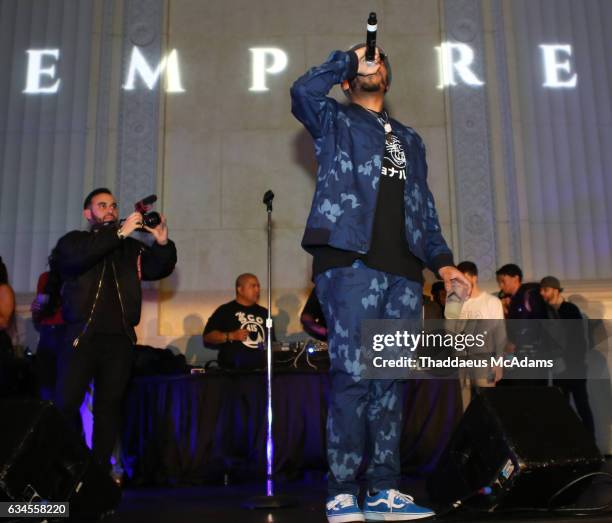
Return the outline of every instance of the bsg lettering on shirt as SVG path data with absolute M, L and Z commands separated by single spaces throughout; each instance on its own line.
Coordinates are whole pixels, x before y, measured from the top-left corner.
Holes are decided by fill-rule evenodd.
M 264 321 L 261 317 L 250 314 L 246 314 L 243 312 L 236 312 L 236 316 L 239 322 L 243 325 L 248 323 L 251 324 L 255 322 L 258 324 L 263 325 Z M 250 330 L 256 330 L 256 326 L 254 324 Z

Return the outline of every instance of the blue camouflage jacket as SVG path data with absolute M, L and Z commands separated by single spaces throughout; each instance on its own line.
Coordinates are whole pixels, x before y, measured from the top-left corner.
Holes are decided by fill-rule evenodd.
M 311 69 L 294 83 L 291 89 L 292 112 L 313 136 L 318 165 L 316 188 L 302 243 L 307 252 L 310 247 L 326 245 L 365 254 L 370 248 L 371 234 L 377 201 L 377 193 L 385 147 L 385 132 L 375 116 L 357 104 L 344 105 L 327 96 L 333 86 L 356 75 L 358 63 L 354 52 L 334 51 L 323 65 Z M 452 254 L 442 235 L 433 197 L 427 185 L 427 166 L 423 141 L 413 129 L 391 119 L 393 133 L 401 140 L 407 159 L 407 178 L 404 191 L 406 240 L 412 253 L 434 272 L 444 266 L 453 264 Z

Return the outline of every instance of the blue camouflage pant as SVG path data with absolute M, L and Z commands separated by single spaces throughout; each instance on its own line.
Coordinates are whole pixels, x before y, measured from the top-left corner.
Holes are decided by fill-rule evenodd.
M 329 469 L 328 490 L 330 497 L 344 492 L 358 495 L 359 489 L 356 476 L 366 449 L 369 456 L 367 474 L 368 486 L 372 491 L 399 487 L 400 463 L 399 448 L 403 399 L 399 380 L 367 380 L 360 377 L 365 367 L 361 360 L 361 321 L 368 319 L 415 319 L 421 316 L 422 288 L 420 283 L 370 268 L 357 259 L 351 267 L 333 268 L 316 277 L 316 290 L 328 327 L 331 385 L 327 424 L 327 453 Z

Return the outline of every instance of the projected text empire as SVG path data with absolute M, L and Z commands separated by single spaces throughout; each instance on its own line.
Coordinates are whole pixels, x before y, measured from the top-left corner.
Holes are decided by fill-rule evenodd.
M 121 88 L 127 91 L 134 91 L 138 84 L 149 90 L 156 89 L 163 75 L 165 81 L 164 88 L 167 93 L 182 93 L 186 92 L 181 79 L 178 51 L 174 48 L 156 64 L 150 64 L 137 46 L 134 46 L 128 63 L 126 79 Z M 475 88 L 485 86 L 484 82 L 474 70 L 474 50 L 466 44 L 445 42 L 436 48 L 438 58 L 440 81 L 438 88 L 466 85 Z M 59 93 L 62 81 L 57 74 L 57 65 L 61 58 L 60 49 L 27 49 L 27 66 L 24 93 L 30 95 L 46 95 Z M 544 83 L 543 88 L 576 88 L 578 77 L 571 62 L 572 46 L 568 44 L 541 44 Z M 282 49 L 270 47 L 254 47 L 249 49 L 251 56 L 251 84 L 248 91 L 255 92 L 269 92 L 268 82 L 269 76 L 279 74 L 286 70 L 289 61 L 287 53 Z

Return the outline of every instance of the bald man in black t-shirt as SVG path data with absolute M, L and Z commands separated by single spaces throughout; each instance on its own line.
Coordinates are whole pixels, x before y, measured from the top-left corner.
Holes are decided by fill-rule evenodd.
M 218 360 L 221 367 L 227 369 L 260 369 L 265 368 L 266 362 L 265 358 L 266 322 L 268 311 L 257 303 L 260 297 L 260 284 L 256 276 L 250 273 L 244 273 L 237 277 L 235 285 L 236 293 L 235 299 L 218 307 L 208 321 L 203 333 L 203 342 L 208 348 L 220 350 Z

